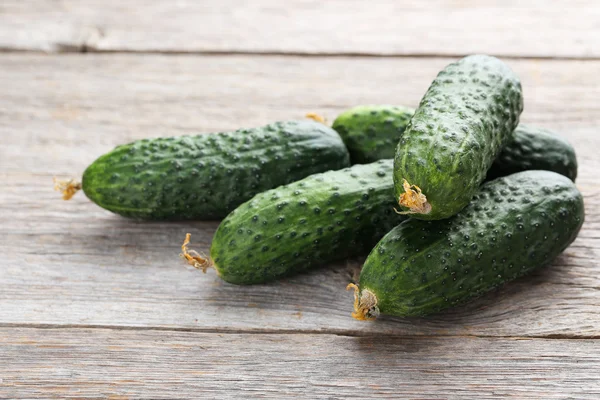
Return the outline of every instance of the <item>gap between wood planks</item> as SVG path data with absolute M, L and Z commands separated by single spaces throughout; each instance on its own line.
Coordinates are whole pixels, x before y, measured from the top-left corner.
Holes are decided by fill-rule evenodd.
M 175 52 L 225 52 L 236 51 L 252 53 L 341 53 L 406 55 L 417 53 L 421 55 L 476 53 L 493 51 L 494 55 L 577 57 L 600 57 L 596 44 L 600 38 L 596 22 L 600 16 L 600 9 L 593 0 L 546 2 L 542 0 L 533 0 L 526 3 L 512 0 L 499 3 L 492 0 L 479 1 L 436 0 L 425 4 L 388 1 L 358 2 L 300 0 L 244 2 L 237 0 L 221 0 L 217 2 L 198 2 L 180 1 L 175 4 L 161 2 L 139 1 L 132 4 L 94 0 L 36 0 L 31 2 L 5 1 L 0 12 L 0 46 L 8 49 L 59 52 L 72 52 L 109 50 Z
M 325 330 L 313 329 L 239 329 L 205 328 L 136 326 L 118 325 L 84 324 L 51 324 L 35 323 L 31 324 L 15 323 L 0 323 L 0 328 L 17 328 L 57 330 L 68 329 L 88 329 L 134 331 L 149 331 L 182 332 L 216 334 L 285 335 L 331 335 L 345 337 L 369 337 L 418 339 L 441 338 L 480 338 L 526 340 L 536 339 L 545 340 L 600 340 L 600 335 L 589 336 L 565 334 L 557 334 L 522 336 L 506 335 L 448 334 L 439 334 L 409 335 L 389 334 L 378 332 L 365 332 L 353 330 L 341 330 L 329 329 Z
M 199 50 L 195 51 L 175 50 L 120 50 L 100 49 L 91 44 L 71 45 L 58 45 L 56 51 L 49 52 L 37 50 L 0 47 L 0 54 L 46 54 L 50 55 L 93 54 L 109 54 L 121 55 L 125 54 L 140 55 L 161 55 L 184 56 L 245 56 L 280 57 L 333 58 L 375 58 L 396 59 L 409 58 L 432 59 L 449 59 L 466 57 L 469 53 L 415 53 L 391 54 L 360 52 L 311 52 L 289 51 L 254 51 L 232 50 Z M 600 61 L 600 56 L 529 56 L 495 53 L 495 57 L 508 60 L 555 61 Z

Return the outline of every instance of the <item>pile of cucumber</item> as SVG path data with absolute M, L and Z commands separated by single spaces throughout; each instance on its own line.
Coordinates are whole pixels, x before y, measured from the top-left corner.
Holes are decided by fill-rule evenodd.
M 518 124 L 523 107 L 521 81 L 505 63 L 491 56 L 473 54 L 447 66 L 436 77 L 416 109 L 387 105 L 358 106 L 339 115 L 330 128 L 317 121 L 288 121 L 232 132 L 143 140 L 119 147 L 95 160 L 84 172 L 82 182 L 57 182 L 67 199 L 80 189 L 99 206 L 124 216 L 142 219 L 223 219 L 214 236 L 208 257 L 188 249 L 189 233 L 182 247 L 182 256 L 198 269 L 214 268 L 223 280 L 236 284 L 264 283 L 339 259 L 368 254 L 358 282 L 347 285 L 355 290 L 354 318 L 366 321 L 384 313 L 399 316 L 428 315 L 476 297 L 550 262 L 575 240 L 584 220 L 583 197 L 574 184 L 578 167 L 573 147 L 562 137 L 543 129 Z

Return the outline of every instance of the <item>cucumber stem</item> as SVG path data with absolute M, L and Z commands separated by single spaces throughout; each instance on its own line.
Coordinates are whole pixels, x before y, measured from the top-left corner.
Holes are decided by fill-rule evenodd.
M 427 197 L 423 194 L 421 190 L 418 186 L 409 184 L 405 178 L 403 181 L 403 188 L 405 192 L 401 194 L 398 201 L 400 205 L 404 207 L 409 208 L 409 211 L 401 212 L 395 209 L 394 209 L 397 214 L 405 215 L 418 213 L 419 214 L 428 214 L 431 210 L 431 204 L 427 201 Z
M 310 112 L 305 115 L 305 117 L 313 120 L 322 124 L 327 125 L 325 117 L 322 116 L 316 113 Z
M 64 180 L 60 180 L 55 177 L 53 178 L 54 186 L 54 190 L 62 193 L 63 200 L 70 200 L 82 187 L 81 182 L 75 181 L 74 179 Z
M 191 234 L 187 233 L 184 241 L 181 247 L 182 252 L 180 255 L 180 257 L 186 260 L 188 264 L 192 265 L 194 267 L 203 271 L 205 274 L 208 268 L 212 267 L 212 262 L 205 255 L 201 254 L 194 250 L 189 250 L 188 245 L 190 242 Z
M 361 321 L 376 319 L 380 314 L 379 309 L 377 306 L 377 298 L 374 293 L 366 289 L 361 291 L 357 285 L 351 283 L 347 285 L 346 290 L 354 289 L 354 312 L 352 312 L 352 317 Z

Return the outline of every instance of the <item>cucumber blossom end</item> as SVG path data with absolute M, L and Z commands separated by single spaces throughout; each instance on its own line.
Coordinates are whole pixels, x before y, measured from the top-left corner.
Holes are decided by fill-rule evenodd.
M 204 273 L 206 273 L 208 268 L 215 268 L 214 264 L 210 258 L 194 250 L 190 250 L 188 246 L 190 242 L 191 234 L 187 233 L 183 243 L 181 249 L 180 257 L 186 261 L 190 265 L 197 269 L 201 270 Z
M 81 191 L 82 186 L 81 182 L 77 181 L 72 178 L 68 180 L 61 180 L 53 177 L 54 186 L 54 190 L 61 192 L 63 200 L 70 200 L 80 189 Z
M 399 215 L 421 214 L 425 215 L 431 212 L 431 204 L 427 201 L 427 197 L 422 192 L 418 186 L 412 185 L 404 178 L 403 183 L 404 194 L 403 192 L 399 197 L 398 202 L 400 206 L 408 208 L 410 210 L 402 212 L 395 210 Z
M 360 321 L 374 320 L 380 315 L 379 309 L 377 306 L 377 298 L 374 293 L 367 289 L 362 290 L 355 284 L 351 283 L 347 285 L 346 290 L 354 289 L 354 310 L 351 315 L 354 318 Z

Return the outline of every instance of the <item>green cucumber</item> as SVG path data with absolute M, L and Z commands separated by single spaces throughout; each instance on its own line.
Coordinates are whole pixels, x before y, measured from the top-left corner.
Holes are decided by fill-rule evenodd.
M 349 151 L 352 164 L 361 164 L 370 163 L 382 159 L 392 159 L 399 139 L 405 130 L 414 112 L 414 109 L 399 106 L 385 105 L 366 105 L 352 108 L 339 115 L 332 124 L 332 128 L 338 132 Z
M 568 178 L 550 171 L 525 171 L 485 183 L 469 205 L 452 218 L 438 221 L 407 220 L 390 231 L 375 247 L 367 258 L 360 276 L 360 292 L 355 292 L 355 319 L 372 319 L 380 313 L 401 316 L 427 315 L 467 301 L 549 263 L 573 242 L 584 221 L 584 207 L 582 195 Z
M 312 175 L 302 180 L 261 193 L 235 210 L 222 221 L 214 236 L 210 251 L 210 260 L 188 254 L 186 241 L 182 254 L 196 267 L 204 269 L 209 265 L 215 268 L 220 277 L 228 282 L 236 284 L 252 284 L 265 282 L 332 261 L 358 255 L 366 255 L 387 232 L 405 218 L 394 213 L 392 169 L 392 160 L 381 160 L 375 163 Z
M 527 170 L 546 170 L 555 172 L 565 176 L 575 182 L 577 175 L 578 165 L 575 151 L 571 144 L 564 138 L 546 129 L 521 124 L 516 129 L 508 144 L 503 149 L 488 172 L 486 179 L 490 180 L 502 176 Z
M 520 80 L 508 66 L 496 58 L 483 55 L 475 55 L 466 57 L 448 66 L 440 72 L 427 91 L 398 144 L 394 162 L 395 193 L 403 212 L 419 219 L 435 220 L 451 217 L 467 205 L 485 178 L 489 168 L 509 139 L 518 124 L 523 105 Z
M 395 145 L 401 137 L 414 111 L 405 107 L 385 105 L 367 105 L 354 107 L 340 114 L 331 126 L 340 134 L 350 153 L 352 164 L 372 162 L 381 159 L 390 159 L 394 157 L 395 151 Z M 490 180 L 499 177 L 526 170 L 547 170 L 556 172 L 568 177 L 574 181 L 577 175 L 577 161 L 575 152 L 571 144 L 564 138 L 546 129 L 520 124 L 517 128 L 488 171 L 486 179 Z
M 349 155 L 340 137 L 334 130 L 313 121 L 290 121 L 274 123 L 261 127 L 230 132 L 165 138 L 145 139 L 121 146 L 100 157 L 86 169 L 83 175 L 82 187 L 88 198 L 103 208 L 121 215 L 141 219 L 217 219 L 225 216 L 236 207 L 260 192 L 297 180 L 318 172 L 347 167 L 349 163 Z

